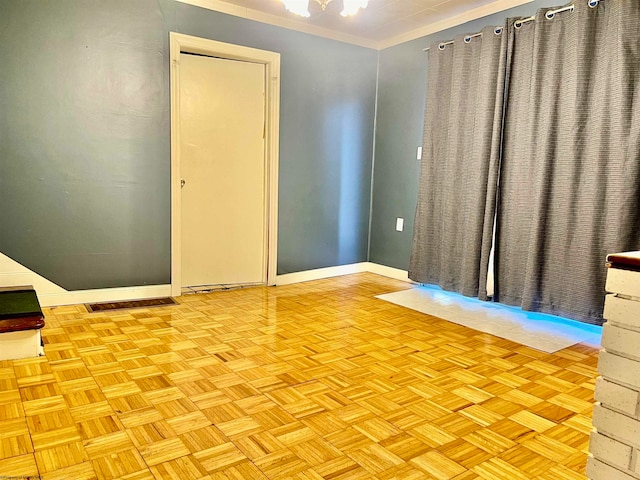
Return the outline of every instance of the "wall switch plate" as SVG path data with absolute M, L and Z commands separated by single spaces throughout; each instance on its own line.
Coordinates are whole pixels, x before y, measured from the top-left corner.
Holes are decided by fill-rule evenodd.
M 422 146 L 418 146 L 420 147 L 417 147 L 417 160 L 421 160 L 422 156 Z
M 396 221 L 396 231 L 401 232 L 403 231 L 404 227 L 404 219 L 402 218 L 397 218 Z

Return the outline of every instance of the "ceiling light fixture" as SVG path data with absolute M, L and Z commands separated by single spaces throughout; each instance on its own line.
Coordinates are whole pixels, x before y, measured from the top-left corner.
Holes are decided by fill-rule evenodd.
M 282 0 L 287 10 L 297 15 L 305 17 L 310 17 L 309 8 L 309 0 Z M 368 4 L 368 0 L 343 0 L 343 8 L 341 15 L 345 17 L 355 15 L 362 7 L 362 9 L 366 8 Z M 315 0 L 320 6 L 323 11 L 326 10 L 327 5 L 333 0 Z

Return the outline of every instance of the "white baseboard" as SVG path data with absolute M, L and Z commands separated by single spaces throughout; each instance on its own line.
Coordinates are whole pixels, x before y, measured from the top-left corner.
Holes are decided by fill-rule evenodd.
M 403 270 L 383 265 L 370 262 L 367 262 L 368 270 L 369 272 L 388 277 L 407 282 L 412 283 L 416 283 L 409 279 L 408 275 L 408 271 Z
M 156 286 L 143 286 L 75 291 L 66 291 L 59 293 L 52 293 L 38 294 L 41 306 L 56 306 L 98 302 L 131 300 L 171 296 L 171 285 L 158 285 Z M 408 272 L 398 269 L 370 262 L 363 262 L 353 264 L 323 268 L 280 275 L 276 276 L 276 285 L 280 286 L 297 283 L 328 278 L 356 273 L 369 272 L 407 282 L 413 283 L 408 277 Z
M 0 253 L 0 286 L 33 285 L 37 293 L 41 306 L 46 307 L 99 302 L 134 300 L 171 296 L 171 285 L 138 286 L 89 290 L 68 291 L 50 281 Z M 361 262 L 352 264 L 317 269 L 280 275 L 276 276 L 276 285 L 285 285 L 357 273 L 370 272 L 403 281 L 410 282 L 407 272 L 402 270 L 370 262 Z
M 171 296 L 171 285 L 153 285 L 151 286 L 142 286 L 111 288 L 90 290 L 68 291 L 61 293 L 38 294 L 38 296 L 41 306 L 45 307 L 89 303 L 133 300 L 154 298 Z
M 358 263 L 338 266 L 322 268 L 298 272 L 280 275 L 276 275 L 276 285 L 278 286 L 328 278 L 350 274 L 365 272 L 369 270 L 367 268 L 368 262 Z
M 362 262 L 353 264 L 323 268 L 280 275 L 276 276 L 276 285 L 280 286 L 297 283 L 328 278 L 356 273 L 369 272 L 392 278 L 399 280 L 413 283 L 408 277 L 408 272 L 398 269 L 370 262 Z
M 87 290 L 68 291 L 0 252 L 0 287 L 19 286 L 33 286 L 37 294 L 41 306 L 46 307 L 87 303 L 144 299 L 171 296 L 171 285 L 138 286 L 128 287 Z
M 41 306 L 56 306 L 98 302 L 131 300 L 171 296 L 171 285 L 158 285 L 156 286 L 144 286 L 74 291 L 66 291 L 59 293 L 52 293 L 38 294 Z M 358 263 L 317 269 L 280 275 L 276 276 L 276 285 L 280 286 L 328 278 L 356 273 L 369 272 L 407 282 L 413 283 L 408 277 L 408 272 L 398 269 L 370 262 Z

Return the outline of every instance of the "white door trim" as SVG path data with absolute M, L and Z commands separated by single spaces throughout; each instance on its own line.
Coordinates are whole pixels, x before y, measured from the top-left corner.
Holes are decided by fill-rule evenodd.
M 265 284 L 275 286 L 277 269 L 277 235 L 279 135 L 280 53 L 272 52 L 170 32 L 171 129 L 171 294 L 178 297 L 181 293 L 181 208 L 180 183 L 181 177 L 180 164 L 180 126 L 179 122 L 180 102 L 179 73 L 180 52 L 201 54 L 221 58 L 265 64 L 266 73 L 265 91 L 266 95 L 265 101 L 266 109 L 265 141 L 266 183 L 267 209 L 265 248 L 266 273 Z

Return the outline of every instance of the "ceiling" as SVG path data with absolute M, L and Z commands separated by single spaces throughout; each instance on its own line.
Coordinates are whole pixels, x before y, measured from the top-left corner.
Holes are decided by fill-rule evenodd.
M 183 2 L 259 21 L 373 48 L 381 49 L 455 26 L 468 21 L 532 1 L 533 0 L 369 0 L 369 5 L 355 16 L 345 18 L 340 15 L 342 8 L 342 0 L 331 0 L 324 13 L 314 0 L 310 1 L 309 10 L 312 15 L 308 18 L 300 17 L 287 11 L 280 0 L 178 0 Z

